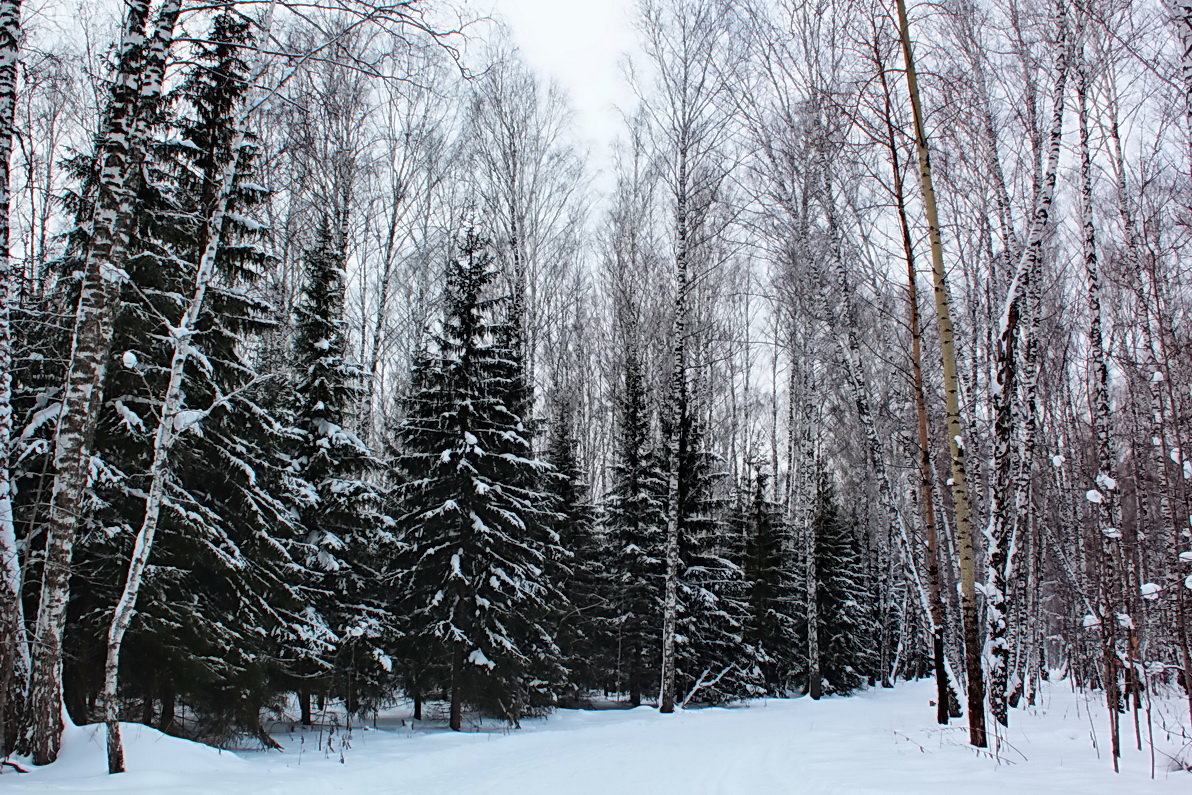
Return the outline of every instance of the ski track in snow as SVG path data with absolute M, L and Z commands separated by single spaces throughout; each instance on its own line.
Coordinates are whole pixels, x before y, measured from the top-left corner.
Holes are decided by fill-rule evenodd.
M 1105 745 L 1107 730 L 1097 695 L 1073 695 L 1061 681 L 1045 692 L 1039 710 L 1012 710 L 1012 727 L 1000 760 L 966 747 L 963 720 L 944 728 L 933 724 L 933 682 L 925 681 L 863 692 L 851 698 L 769 700 L 723 708 L 690 710 L 663 717 L 653 709 L 586 711 L 560 710 L 547 719 L 526 721 L 523 729 L 507 731 L 488 721 L 481 731 L 460 733 L 403 727 L 401 710 L 382 715 L 380 729 L 354 730 L 341 765 L 337 734 L 334 753 L 318 750 L 318 730 L 276 732 L 287 752 L 222 752 L 129 724 L 125 729 L 129 774 L 105 776 L 102 727 L 70 728 L 60 762 L 26 775 L 0 775 L 0 792 L 243 793 L 455 793 L 459 795 L 719 794 L 826 793 L 1081 793 L 1192 792 L 1192 773 L 1173 771 L 1163 753 L 1156 754 L 1156 779 L 1150 780 L 1150 753 L 1136 751 L 1129 714 L 1122 720 L 1123 772 L 1117 776 L 1091 746 L 1090 731 Z M 1192 754 L 1185 742 L 1160 730 L 1156 721 L 1155 746 L 1168 754 Z M 1156 704 L 1156 715 L 1170 725 L 1187 720 L 1177 701 Z

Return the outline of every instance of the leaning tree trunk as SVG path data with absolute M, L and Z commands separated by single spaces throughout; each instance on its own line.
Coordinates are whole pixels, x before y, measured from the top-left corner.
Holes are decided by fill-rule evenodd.
M 21 596 L 22 575 L 16 540 L 12 501 L 13 491 L 10 466 L 13 422 L 12 399 L 12 345 L 11 312 L 18 289 L 18 274 L 9 256 L 10 222 L 10 181 L 9 164 L 12 146 L 15 107 L 21 0 L 0 0 L 0 756 L 7 756 L 14 748 L 18 721 L 25 713 L 24 702 L 28 683 L 29 655 Z
M 123 772 L 125 768 L 119 723 L 118 698 L 118 674 L 120 654 L 124 637 L 134 615 L 145 569 L 152 551 L 168 480 L 171 450 L 180 433 L 199 420 L 182 421 L 185 402 L 185 368 L 193 348 L 189 340 L 196 333 L 207 290 L 215 274 L 215 263 L 221 247 L 229 201 L 234 188 L 240 153 L 246 137 L 241 129 L 233 140 L 230 158 L 220 178 L 220 192 L 208 224 L 207 238 L 195 278 L 194 292 L 181 321 L 170 333 L 173 349 L 169 380 L 155 437 L 144 518 L 136 538 L 123 591 L 116 605 L 108 634 L 103 691 L 104 717 L 107 728 L 107 746 L 109 773 Z
M 33 636 L 29 694 L 30 725 L 23 746 L 36 764 L 49 764 L 59 756 L 62 728 L 62 643 L 74 546 L 89 481 L 91 450 L 107 368 L 121 286 L 128 276 L 121 267 L 137 205 L 135 187 L 154 108 L 161 96 L 166 60 L 182 0 L 164 0 L 150 37 L 143 35 L 149 12 L 149 0 L 128 0 L 117 69 L 97 153 L 99 167 L 90 233 L 82 270 L 83 275 L 53 459 L 55 471 L 47 527 L 42 584 Z
M 893 184 L 893 191 L 907 271 L 907 302 L 911 347 L 912 380 L 917 426 L 919 493 L 926 547 L 927 598 L 929 606 L 926 615 L 932 640 L 933 667 L 937 688 L 937 724 L 946 725 L 951 717 L 959 717 L 959 700 L 952 686 L 953 679 L 945 650 L 945 609 L 941 590 L 937 523 L 935 513 L 935 481 L 931 460 L 928 417 L 922 362 L 922 339 L 914 245 L 907 208 L 904 182 L 891 105 L 891 94 L 880 49 L 875 41 L 874 54 L 879 80 L 882 87 L 886 130 L 886 145 L 890 154 Z
M 975 584 L 975 565 L 963 430 L 959 404 L 959 380 L 955 348 L 955 341 L 932 174 L 905 4 L 904 0 L 896 0 L 898 19 L 918 155 L 921 188 L 931 247 L 935 302 L 944 381 L 946 422 L 952 475 L 951 481 L 960 585 L 965 660 L 968 689 L 967 697 L 970 741 L 976 747 L 987 746 L 984 705 L 984 683 L 981 660 L 980 633 Z
M 216 275 L 216 263 L 222 247 L 230 202 L 234 191 L 242 153 L 248 141 L 245 125 L 254 107 L 250 102 L 245 109 L 229 147 L 229 157 L 218 178 L 218 193 L 206 225 L 204 244 L 196 272 L 194 290 L 182 318 L 169 332 L 173 349 L 169 378 L 154 443 L 144 517 L 136 538 L 123 591 L 116 605 L 108 632 L 103 687 L 104 718 L 107 729 L 107 750 L 109 773 L 123 772 L 125 768 L 118 708 L 119 664 L 123 640 L 134 616 L 144 573 L 153 549 L 169 474 L 171 451 L 179 435 L 232 396 L 224 396 L 194 419 L 190 410 L 184 414 L 186 365 L 194 350 L 190 340 L 197 331 L 207 292 Z M 259 38 L 267 38 L 272 25 L 274 4 L 266 8 Z M 250 78 L 250 87 L 259 74 Z
M 887 532 L 892 533 L 896 529 L 898 533 L 903 562 L 912 585 L 915 589 L 921 611 L 928 621 L 932 621 L 932 609 L 919 570 L 909 528 L 896 502 L 892 485 L 882 452 L 881 439 L 870 403 L 862 367 L 862 357 L 856 310 L 849 297 L 855 292 L 846 269 L 840 247 L 838 225 L 828 180 L 824 180 L 825 202 L 831 258 L 836 270 L 837 285 L 843 304 L 843 320 L 834 324 L 848 383 L 860 423 L 865 436 L 865 458 L 878 488 L 879 496 L 887 511 Z

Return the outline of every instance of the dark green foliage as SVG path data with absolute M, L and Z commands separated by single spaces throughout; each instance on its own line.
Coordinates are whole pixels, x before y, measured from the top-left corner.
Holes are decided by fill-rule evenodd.
M 546 458 L 552 469 L 544 484 L 555 518 L 552 524 L 563 556 L 552 562 L 552 578 L 562 599 L 554 607 L 557 643 L 561 662 L 568 673 L 567 683 L 574 701 L 582 702 L 583 692 L 610 684 L 609 672 L 615 667 L 614 637 L 611 631 L 611 596 L 607 587 L 608 574 L 602 538 L 597 535 L 596 511 L 588 499 L 588 489 L 579 465 L 570 404 L 562 403 L 556 407 Z
M 820 480 L 815 500 L 811 529 L 814 534 L 817 578 L 816 589 L 822 679 L 827 693 L 848 694 L 863 686 L 872 671 L 875 640 L 870 601 L 872 596 L 868 589 L 855 524 L 839 509 L 834 485 L 825 473 Z
M 791 543 L 780 505 L 766 498 L 768 474 L 759 466 L 752 480 L 740 495 L 734 531 L 743 541 L 743 567 L 747 590 L 748 612 L 744 635 L 746 642 L 756 650 L 767 692 L 773 695 L 782 695 L 789 691 L 802 664 L 800 638 L 798 627 L 799 592 Z
M 740 559 L 740 542 L 727 531 L 727 500 L 722 493 L 726 478 L 720 458 L 705 448 L 703 429 L 694 411 L 688 410 L 680 420 L 678 496 L 679 502 L 679 605 L 676 640 L 676 695 L 681 703 L 721 703 L 764 693 L 757 653 L 743 638 L 747 619 L 747 592 L 742 570 L 736 561 Z
M 229 11 L 214 17 L 210 34 L 167 104 L 157 109 L 159 136 L 137 186 L 138 207 L 115 334 L 116 359 L 109 368 L 94 447 L 95 475 L 79 545 L 66 643 L 71 660 L 66 681 L 68 702 L 76 721 L 91 720 L 104 638 L 115 599 L 122 585 L 135 531 L 142 521 L 153 437 L 165 389 L 173 346 L 169 334 L 193 292 L 199 259 L 213 231 L 214 198 L 229 159 L 238 157 L 216 273 L 190 344 L 194 350 L 187 367 L 184 410 L 208 412 L 180 438 L 174 448 L 159 532 L 136 618 L 125 643 L 123 682 L 126 696 L 162 703 L 162 725 L 218 737 L 238 729 L 256 731 L 259 708 L 272 699 L 281 651 L 309 636 L 296 586 L 301 580 L 293 508 L 298 485 L 280 452 L 294 433 L 260 405 L 256 374 L 246 359 L 245 342 L 269 327 L 274 310 L 251 295 L 267 256 L 260 244 L 265 231 L 248 217 L 266 193 L 255 183 L 256 151 L 251 141 L 234 153 L 234 115 L 246 89 L 239 51 L 249 39 L 247 21 Z M 63 306 L 75 295 L 84 223 L 79 224 L 58 267 Z M 87 217 L 94 193 L 94 161 L 79 157 L 73 164 L 79 186 L 71 201 L 80 220 Z M 53 471 L 33 463 L 23 490 L 35 497 Z M 174 727 L 171 704 L 187 705 L 194 724 Z M 58 350 L 50 360 L 64 367 L 66 351 Z
M 295 369 L 295 425 L 302 435 L 294 459 L 295 470 L 312 488 L 299 510 L 307 568 L 313 573 L 305 592 L 313 623 L 325 629 L 326 655 L 306 660 L 299 673 L 309 678 L 302 688 L 333 692 L 354 712 L 375 705 L 386 695 L 391 662 L 381 649 L 383 641 L 391 634 L 377 567 L 393 554 L 394 542 L 380 515 L 380 497 L 364 478 L 379 465 L 366 446 L 348 426 L 363 392 L 361 368 L 346 360 L 346 322 L 344 318 L 344 255 L 338 238 L 324 220 L 312 249 L 307 252 L 305 281 L 296 314 Z
M 605 498 L 603 522 L 607 539 L 609 564 L 608 586 L 613 596 L 612 615 L 619 653 L 617 689 L 628 694 L 632 705 L 640 704 L 644 693 L 657 688 L 663 595 L 666 482 L 652 438 L 639 354 L 632 346 L 626 353 L 624 381 L 617 421 L 616 457 L 611 471 L 611 489 Z
M 493 277 L 485 241 L 469 233 L 448 269 L 444 316 L 431 351 L 419 366 L 405 420 L 398 431 L 400 483 L 395 492 L 397 526 L 404 550 L 392 575 L 412 642 L 432 647 L 451 669 L 448 685 L 461 700 L 512 722 L 552 704 L 562 672 L 557 663 L 558 652 L 544 619 L 557 599 L 546 573 L 551 559 L 561 555 L 550 527 L 554 517 L 544 496 L 533 488 L 548 466 L 531 457 L 522 418 L 510 410 L 519 367 L 505 343 L 509 333 L 493 320 L 501 300 L 486 294 Z

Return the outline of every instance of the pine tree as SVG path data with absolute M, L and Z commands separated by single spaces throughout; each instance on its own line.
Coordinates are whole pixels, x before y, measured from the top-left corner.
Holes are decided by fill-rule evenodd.
M 873 669 L 874 629 L 865 572 L 855 525 L 839 508 L 834 485 L 826 472 L 821 472 L 811 524 L 814 541 L 817 632 L 819 640 L 819 670 L 827 693 L 848 694 L 862 687 Z
M 579 465 L 572 410 L 569 403 L 563 401 L 557 406 L 545 458 L 552 468 L 546 483 L 551 509 L 556 516 L 552 526 L 563 554 L 560 560 L 553 561 L 552 576 L 562 599 L 555 610 L 557 631 L 556 638 L 562 664 L 568 673 L 567 682 L 573 701 L 580 702 L 583 692 L 607 684 L 606 674 L 614 668 L 615 660 L 609 652 L 614 643 L 610 633 L 610 594 L 607 587 L 607 567 L 602 540 L 597 534 L 596 511 L 588 500 L 587 486 Z
M 651 442 L 651 430 L 644 383 L 638 351 L 632 344 L 626 352 L 623 388 L 617 420 L 617 456 L 611 472 L 611 489 L 605 498 L 603 520 L 610 558 L 609 587 L 614 595 L 613 622 L 617 632 L 619 688 L 628 693 L 631 706 L 639 706 L 644 693 L 658 685 L 657 652 L 660 641 L 664 568 L 663 547 L 666 518 L 665 510 L 666 484 L 658 454 Z
M 507 346 L 508 331 L 493 319 L 502 300 L 486 295 L 493 278 L 486 241 L 469 232 L 448 267 L 444 317 L 406 418 L 398 432 L 401 452 L 396 463 L 403 479 L 396 492 L 398 529 L 405 551 L 394 572 L 409 620 L 408 631 L 418 642 L 434 646 L 451 671 L 445 684 L 451 693 L 451 728 L 460 730 L 465 702 L 511 722 L 551 705 L 561 673 L 552 634 L 542 622 L 555 598 L 546 575 L 550 559 L 561 554 L 549 533 L 550 512 L 545 495 L 527 488 L 548 465 L 531 458 L 523 419 L 508 408 L 518 368 Z
M 296 424 L 302 435 L 295 458 L 295 470 L 311 487 L 310 498 L 299 509 L 309 569 L 315 573 L 308 587 L 311 621 L 324 629 L 332 668 L 319 679 L 332 675 L 335 682 L 322 682 L 322 690 L 332 689 L 353 712 L 375 704 L 384 694 L 391 662 L 380 646 L 389 633 L 377 566 L 392 552 L 392 537 L 381 522 L 380 497 L 364 477 L 379 465 L 363 442 L 349 429 L 351 414 L 364 393 L 362 369 L 346 360 L 345 279 L 342 240 L 324 219 L 312 249 L 307 252 L 305 282 L 296 314 L 295 368 Z M 304 723 L 310 723 L 309 693 L 316 680 L 299 689 Z M 316 677 L 317 670 L 306 670 L 307 676 Z
M 797 599 L 796 569 L 790 542 L 780 506 L 767 498 L 767 474 L 759 465 L 752 480 L 739 496 L 735 533 L 743 539 L 743 568 L 747 586 L 748 614 L 744 635 L 746 642 L 756 650 L 767 692 L 773 695 L 782 695 L 788 691 L 801 664 L 799 639 L 796 613 Z

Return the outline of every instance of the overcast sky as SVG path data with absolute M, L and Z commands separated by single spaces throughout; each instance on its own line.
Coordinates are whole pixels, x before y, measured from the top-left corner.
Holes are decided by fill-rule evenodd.
M 478 12 L 502 19 L 508 23 L 514 39 L 527 63 L 543 75 L 558 82 L 569 95 L 575 113 L 578 142 L 589 149 L 593 171 L 608 168 L 611 161 L 611 145 L 622 128 L 617 108 L 631 108 L 633 99 L 623 75 L 622 55 L 635 48 L 634 20 L 636 16 L 636 0 L 467 0 Z

